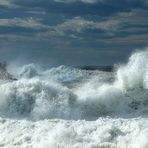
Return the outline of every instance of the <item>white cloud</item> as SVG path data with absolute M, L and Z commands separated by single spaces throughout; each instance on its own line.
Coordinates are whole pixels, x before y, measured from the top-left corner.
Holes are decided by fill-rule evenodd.
M 79 33 L 86 29 L 95 29 L 102 30 L 108 32 L 115 32 L 122 27 L 122 23 L 121 25 L 120 21 L 116 20 L 108 20 L 100 22 L 90 21 L 91 20 L 86 20 L 80 17 L 75 17 L 72 19 L 68 20 L 61 24 L 59 24 L 56 26 L 54 28 L 56 32 L 62 35 L 63 34 L 67 31 L 77 32 Z
M 87 3 L 91 3 L 89 4 L 93 3 L 102 2 L 104 0 L 53 0 L 56 2 L 69 3 L 80 2 Z
M 148 4 L 148 0 L 145 0 L 145 3 Z
M 110 20 L 117 20 L 123 23 L 124 25 L 124 23 L 127 24 L 133 25 L 133 27 L 136 25 L 148 25 L 148 21 L 147 17 L 148 13 L 148 10 L 138 9 L 131 9 L 131 11 L 129 12 L 120 12 L 114 15 L 109 17 Z
M 35 29 L 39 29 L 48 28 L 48 26 L 43 24 L 38 20 L 34 19 L 30 17 L 30 18 L 21 19 L 21 18 L 6 19 L 0 19 L 0 26 L 4 26 L 11 27 L 16 26 L 17 27 L 21 27 Z
M 79 2 L 91 4 L 99 2 L 107 1 L 105 0 L 50 0 L 52 1 L 62 3 L 72 3 Z M 19 0 L 0 0 L 0 5 L 8 7 L 16 7 L 18 6 L 14 3 Z M 33 0 L 34 2 L 36 1 L 34 0 Z
M 106 44 L 117 44 L 121 46 L 122 45 L 124 45 L 129 44 L 127 45 L 132 44 L 137 44 L 142 43 L 143 44 L 147 43 L 148 39 L 148 34 L 139 34 L 141 35 L 137 34 L 139 35 L 129 35 L 125 37 L 117 37 L 104 40 L 101 41 L 104 42 Z
M 10 8 L 14 8 L 17 7 L 13 2 L 12 0 L 0 0 L 0 5 L 3 6 Z

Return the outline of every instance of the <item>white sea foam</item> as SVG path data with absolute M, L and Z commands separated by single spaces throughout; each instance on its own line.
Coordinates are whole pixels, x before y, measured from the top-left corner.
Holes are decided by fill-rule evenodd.
M 35 122 L 28 121 L 24 120 L 6 119 L 0 119 L 0 130 L 1 134 L 0 139 L 0 147 L 18 147 L 31 148 L 29 147 L 36 148 L 47 148 L 51 147 L 58 148 L 83 148 L 81 147 L 92 148 L 96 147 L 103 148 L 148 148 L 148 118 L 143 118 L 121 119 L 100 118 L 95 121 L 87 121 L 83 120 L 77 121 L 55 120 L 43 120 Z
M 64 147 L 84 147 L 88 148 L 92 147 L 131 148 L 147 148 L 148 144 L 147 140 L 148 136 L 148 119 L 147 117 L 148 109 L 148 50 L 133 53 L 127 64 L 119 66 L 116 72 L 93 72 L 62 66 L 44 71 L 39 70 L 34 64 L 26 65 L 21 69 L 17 70 L 18 81 L 14 81 L 10 80 L 0 81 L 0 129 L 1 135 L 0 142 L 0 146 L 7 147 L 17 146 L 26 147 Z M 16 137 L 13 140 L 12 137 Z

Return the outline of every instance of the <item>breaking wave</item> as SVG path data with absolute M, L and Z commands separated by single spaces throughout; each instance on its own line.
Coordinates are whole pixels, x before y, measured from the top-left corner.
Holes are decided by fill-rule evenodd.
M 120 65 L 116 72 L 113 73 L 109 72 L 103 72 L 99 71 L 91 72 L 70 67 L 62 66 L 44 71 L 39 71 L 36 66 L 32 64 L 24 66 L 19 72 L 17 81 L 5 81 L 1 82 L 0 87 L 0 112 L 1 116 L 6 116 L 25 117 L 33 119 L 51 119 L 55 118 L 66 119 L 83 119 L 92 120 L 102 116 L 113 116 L 135 114 L 144 114 L 148 112 L 148 50 L 137 52 L 131 55 L 127 64 L 124 65 Z

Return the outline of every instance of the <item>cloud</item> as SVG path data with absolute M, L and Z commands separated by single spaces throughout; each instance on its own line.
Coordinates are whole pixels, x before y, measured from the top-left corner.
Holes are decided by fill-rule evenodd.
M 148 6 L 148 0 L 20 0 L 0 0 L 0 4 L 1 6 L 10 7 L 30 7 L 28 6 L 32 7 L 48 8 L 55 7 L 56 9 L 56 5 L 60 4 L 59 6 L 66 8 L 67 7 L 61 4 L 63 4 L 67 5 L 69 7 L 74 6 L 76 4 L 77 7 L 79 3 L 80 4 L 88 5 L 88 4 L 92 5 L 92 4 L 105 6 L 105 5 L 113 8 L 118 7 L 121 9 L 122 8 L 129 8 L 140 7 L 144 7 Z M 71 4 L 73 5 L 70 5 Z
M 53 0 L 56 2 L 66 3 L 70 3 L 81 2 L 91 4 L 103 1 L 101 0 Z
M 48 26 L 43 24 L 38 20 L 36 19 L 34 19 L 31 17 L 27 18 L 20 18 L 6 19 L 0 19 L 0 27 L 20 27 L 34 29 L 44 29 L 48 28 Z
M 75 17 L 72 19 L 66 20 L 66 21 L 62 23 L 55 26 L 54 29 L 59 35 L 65 35 L 66 33 L 67 32 L 80 33 L 88 29 L 92 29 L 93 30 L 95 29 L 107 32 L 107 33 L 111 33 L 115 32 L 119 29 L 122 28 L 122 23 L 121 25 L 120 21 L 116 20 L 107 20 L 99 22 L 90 20 L 83 19 L 82 17 Z
M 111 5 L 117 5 L 115 6 L 119 5 L 117 6 L 124 4 L 122 3 L 129 5 L 133 4 L 134 5 L 141 4 L 142 5 L 146 4 L 147 5 L 148 4 L 148 0 L 126 0 L 122 1 L 118 0 L 51 0 L 53 1 L 63 3 L 68 3 L 66 4 L 70 3 L 83 2 L 81 3 L 90 4 L 101 3 Z
M 0 6 L 11 8 L 16 8 L 18 6 L 11 0 L 0 0 Z
M 143 44 L 143 45 L 148 43 L 148 34 L 144 34 L 138 35 L 140 34 L 136 35 L 131 35 L 124 37 L 114 37 L 116 38 L 108 39 L 101 42 L 104 42 L 105 44 L 114 45 L 112 44 L 116 45 L 115 44 L 120 46 L 121 45 L 131 45 L 129 44 L 133 45 L 136 44 L 134 45 L 139 44 Z
M 142 28 L 146 26 L 148 27 L 148 20 L 147 18 L 148 14 L 148 10 L 138 9 L 132 9 L 128 12 L 121 12 L 117 13 L 114 15 L 109 17 L 108 19 L 115 20 L 117 20 L 125 24 L 131 25 L 129 26 L 131 27 L 133 26 L 134 28 L 137 24 L 139 27 L 143 27 Z
M 10 8 L 15 8 L 12 10 L 16 11 L 17 10 L 16 8 L 23 11 L 33 11 L 31 12 L 38 10 L 43 11 L 48 14 L 54 14 L 52 13 L 59 15 L 69 15 L 69 14 L 73 17 L 85 15 L 90 15 L 105 16 L 109 16 L 116 13 L 120 12 L 129 11 L 132 9 L 138 8 L 142 8 L 146 9 L 148 5 L 148 0 L 0 0 L 0 7 L 4 7 L 3 6 Z

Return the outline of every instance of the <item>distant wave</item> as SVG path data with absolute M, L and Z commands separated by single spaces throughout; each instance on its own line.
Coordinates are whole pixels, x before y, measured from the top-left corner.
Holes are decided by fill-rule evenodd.
M 77 66 L 75 67 L 83 70 L 96 70 L 105 71 L 112 72 L 114 70 L 114 66 Z

